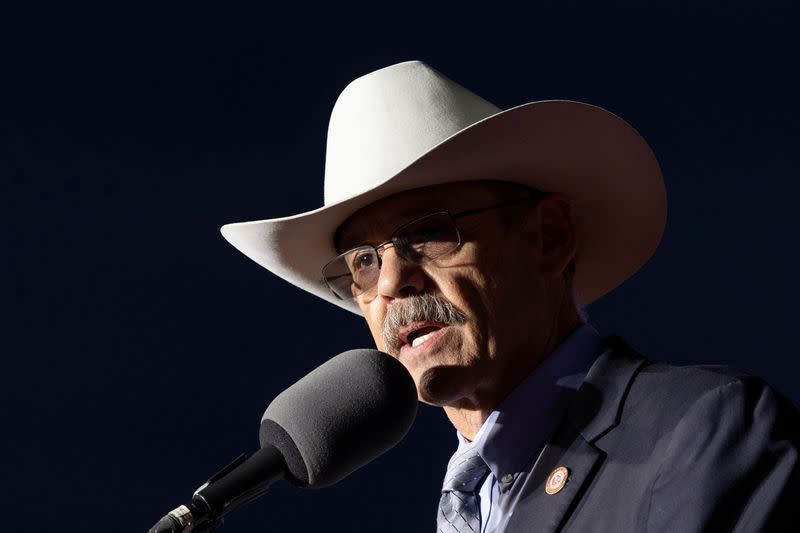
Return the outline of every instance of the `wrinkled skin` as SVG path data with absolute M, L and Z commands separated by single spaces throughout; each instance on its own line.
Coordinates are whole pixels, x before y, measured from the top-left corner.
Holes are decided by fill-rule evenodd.
M 376 293 L 373 299 L 356 298 L 379 350 L 387 351 L 382 338 L 383 323 L 391 306 L 400 305 L 413 295 L 428 293 L 450 302 L 467 317 L 463 323 L 446 327 L 420 348 L 391 353 L 405 365 L 413 377 L 422 401 L 444 407 L 451 421 L 465 437 L 471 438 L 494 407 L 580 323 L 564 271 L 574 256 L 576 247 L 574 226 L 568 201 L 561 195 L 549 194 L 537 203 L 528 202 L 459 219 L 457 223 L 462 239 L 462 245 L 449 255 L 421 265 L 413 264 L 399 257 L 391 245 L 385 250 Z M 381 200 L 359 211 L 344 223 L 340 230 L 340 250 L 365 243 L 376 244 L 386 241 L 398 226 L 422 215 L 441 210 L 455 212 L 492 205 L 522 195 L 520 189 L 498 182 L 464 182 L 407 191 Z

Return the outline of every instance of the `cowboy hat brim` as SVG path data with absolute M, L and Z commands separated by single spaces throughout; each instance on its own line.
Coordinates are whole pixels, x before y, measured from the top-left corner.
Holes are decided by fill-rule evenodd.
M 321 280 L 321 268 L 339 253 L 334 246 L 334 232 L 346 219 L 360 209 L 378 200 L 400 192 L 427 186 L 464 181 L 494 179 L 515 182 L 543 191 L 563 193 L 571 202 L 577 229 L 577 252 L 574 282 L 578 303 L 587 305 L 612 290 L 634 273 L 648 260 L 660 242 L 666 219 L 666 195 L 659 165 L 651 149 L 641 136 L 623 119 L 601 108 L 584 103 L 561 100 L 528 103 L 494 114 L 459 131 L 426 152 L 401 171 L 382 180 L 372 189 L 315 210 L 288 217 L 227 224 L 221 228 L 222 235 L 236 248 L 257 263 L 298 287 L 352 312 L 362 314 L 355 302 L 342 300 L 333 294 Z

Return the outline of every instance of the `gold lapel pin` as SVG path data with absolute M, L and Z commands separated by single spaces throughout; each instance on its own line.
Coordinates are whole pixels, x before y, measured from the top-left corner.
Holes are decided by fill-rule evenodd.
M 568 481 L 569 471 L 565 466 L 559 466 L 552 471 L 548 477 L 546 483 L 545 488 L 546 494 L 553 495 L 561 491 Z

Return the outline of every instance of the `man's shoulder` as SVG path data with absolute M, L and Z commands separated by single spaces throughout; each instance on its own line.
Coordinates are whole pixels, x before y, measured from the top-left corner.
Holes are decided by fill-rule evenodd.
M 709 364 L 677 365 L 646 360 L 637 374 L 631 386 L 631 395 L 654 401 L 670 400 L 683 403 L 692 401 L 705 395 L 710 391 L 730 387 L 744 387 L 748 388 L 768 386 L 764 381 L 730 366 Z
M 623 411 L 628 414 L 658 411 L 659 416 L 681 418 L 692 411 L 705 410 L 717 410 L 722 414 L 748 416 L 746 412 L 766 414 L 769 410 L 796 420 L 800 419 L 797 408 L 787 399 L 761 378 L 729 366 L 713 364 L 700 364 L 681 366 L 652 361 L 637 353 L 619 338 L 612 338 L 608 342 L 616 356 L 641 361 L 636 373 L 630 382 Z

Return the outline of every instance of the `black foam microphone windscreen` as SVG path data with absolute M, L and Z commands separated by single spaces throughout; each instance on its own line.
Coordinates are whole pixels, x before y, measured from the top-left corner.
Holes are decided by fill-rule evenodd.
M 261 447 L 271 444 L 281 451 L 291 474 L 290 481 L 302 486 L 316 488 L 328 486 L 340 480 L 397 444 L 406 434 L 414 420 L 417 408 L 417 394 L 413 379 L 400 362 L 388 355 L 376 350 L 360 349 L 346 352 L 336 356 L 314 370 L 276 397 L 268 407 L 262 419 L 260 433 Z

